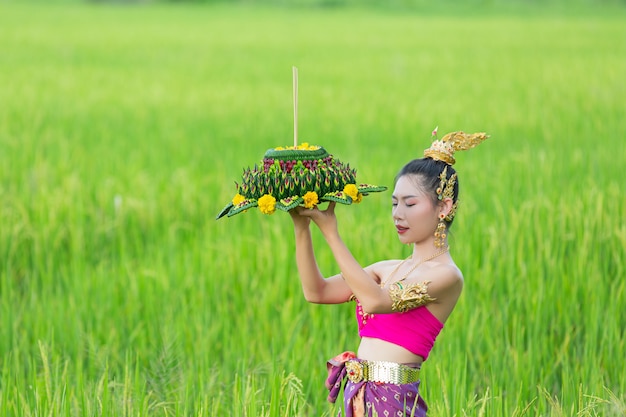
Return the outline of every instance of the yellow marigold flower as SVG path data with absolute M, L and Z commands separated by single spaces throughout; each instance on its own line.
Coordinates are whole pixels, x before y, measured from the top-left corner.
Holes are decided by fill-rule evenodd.
M 319 149 L 319 146 L 313 145 L 311 145 L 307 142 L 303 142 L 303 143 L 297 146 L 296 149 L 303 150 L 315 150 Z
M 356 200 L 358 195 L 359 194 L 358 189 L 355 184 L 348 184 L 344 187 L 343 192 L 354 200 Z
M 237 206 L 238 205 L 247 199 L 239 193 L 237 193 L 232 200 L 233 205 Z
M 316 192 L 312 191 L 308 191 L 303 197 L 304 201 L 304 207 L 309 209 L 315 207 L 319 202 L 318 196 Z
M 320 148 L 320 146 L 315 145 L 311 145 L 307 142 L 305 142 L 297 145 L 287 146 L 279 146 L 274 148 L 274 150 L 278 151 L 285 150 L 316 150 Z
M 258 206 L 260 211 L 265 214 L 271 214 L 275 212 L 276 200 L 273 196 L 267 194 L 258 199 Z
M 363 197 L 362 193 L 358 193 L 356 199 L 353 199 L 353 202 L 358 204 L 359 203 L 362 201 Z

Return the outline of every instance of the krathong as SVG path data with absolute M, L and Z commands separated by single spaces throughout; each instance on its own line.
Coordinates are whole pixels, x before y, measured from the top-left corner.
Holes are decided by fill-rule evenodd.
M 255 207 L 265 214 L 273 214 L 276 210 L 287 211 L 301 205 L 307 208 L 313 208 L 323 202 L 335 202 L 348 205 L 361 202 L 363 197 L 373 192 L 385 191 L 387 187 L 357 182 L 355 169 L 343 163 L 320 146 L 304 143 L 294 146 L 282 146 L 267 150 L 260 164 L 256 164 L 253 168 L 244 169 L 241 184 L 236 183 L 236 193 L 231 202 L 224 207 L 217 216 L 218 219 L 225 216 L 229 217 Z
M 323 202 L 334 202 L 348 205 L 361 202 L 362 198 L 372 192 L 384 191 L 388 187 L 356 182 L 356 170 L 341 162 L 322 147 L 306 143 L 298 144 L 297 133 L 297 68 L 293 67 L 294 135 L 294 146 L 279 146 L 266 151 L 260 164 L 244 170 L 241 184 L 236 183 L 236 192 L 231 201 L 221 210 L 216 219 L 226 216 L 229 217 L 255 207 L 265 214 L 272 214 L 277 210 L 288 211 L 298 206 L 312 209 Z

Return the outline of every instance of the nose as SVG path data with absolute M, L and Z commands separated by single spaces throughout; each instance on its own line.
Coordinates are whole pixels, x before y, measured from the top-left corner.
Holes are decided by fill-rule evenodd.
M 402 213 L 400 209 L 400 205 L 399 204 L 395 206 L 392 206 L 392 217 L 394 220 L 398 220 L 402 218 Z

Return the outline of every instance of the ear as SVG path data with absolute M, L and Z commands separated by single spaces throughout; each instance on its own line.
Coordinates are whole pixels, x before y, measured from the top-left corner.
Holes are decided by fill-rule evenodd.
M 453 205 L 453 202 L 452 198 L 445 198 L 439 202 L 438 206 L 439 210 L 438 215 L 444 214 L 444 216 L 448 216 L 448 215 L 452 209 Z

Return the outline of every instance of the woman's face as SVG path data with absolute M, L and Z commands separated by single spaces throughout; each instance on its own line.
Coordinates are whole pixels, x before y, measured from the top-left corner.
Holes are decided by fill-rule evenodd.
M 433 204 L 433 200 L 431 196 L 423 191 L 423 187 L 418 186 L 420 178 L 413 175 L 404 175 L 397 180 L 392 197 L 392 217 L 397 230 L 398 236 L 401 242 L 406 244 L 413 243 L 420 243 L 434 238 L 434 234 L 438 221 L 439 209 Z

